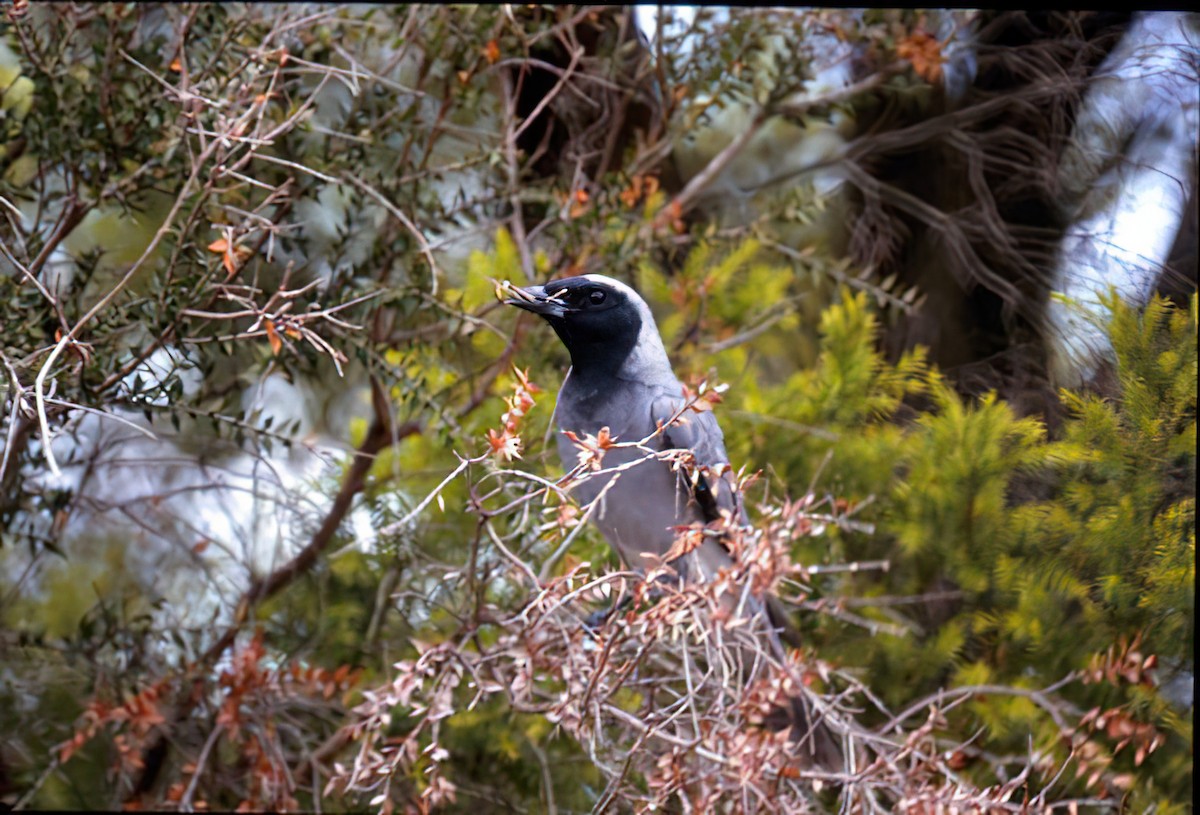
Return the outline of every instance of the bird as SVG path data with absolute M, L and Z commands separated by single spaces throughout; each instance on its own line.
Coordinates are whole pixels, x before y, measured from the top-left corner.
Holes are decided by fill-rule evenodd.
M 649 305 L 631 286 L 603 274 L 586 274 L 522 288 L 509 287 L 505 303 L 538 315 L 552 327 L 570 355 L 571 366 L 559 390 L 553 420 L 558 425 L 557 450 L 568 472 L 580 462 L 578 439 L 607 435 L 617 442 L 641 442 L 645 444 L 605 448 L 602 470 L 573 488 L 582 506 L 594 503 L 590 517 L 627 567 L 644 573 L 666 565 L 681 584 L 709 582 L 735 562 L 727 544 L 730 527 L 748 525 L 719 424 L 712 410 L 693 411 L 683 385 L 675 375 Z M 825 726 L 814 726 L 807 701 L 797 696 L 783 716 L 768 717 L 768 726 L 778 730 L 790 724 L 793 736 L 821 767 L 841 766 L 841 754 L 831 733 Z M 749 610 L 765 617 L 769 649 L 782 658 L 782 641 L 798 647 L 799 635 L 776 597 L 750 601 Z M 702 527 L 716 534 L 702 534 L 694 546 L 679 547 L 679 530 Z M 671 460 L 686 460 L 691 466 L 672 466 Z M 682 456 L 656 454 L 682 450 Z

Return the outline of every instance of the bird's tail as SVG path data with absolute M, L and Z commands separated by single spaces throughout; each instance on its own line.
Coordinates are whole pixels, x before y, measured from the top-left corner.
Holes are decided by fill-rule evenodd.
M 772 732 L 789 729 L 789 743 L 795 747 L 797 757 L 802 766 L 832 771 L 841 770 L 844 764 L 844 753 L 839 739 L 821 715 L 814 710 L 810 701 L 801 694 L 790 698 L 787 704 L 776 708 L 765 718 L 764 725 Z
M 800 694 L 790 698 L 788 704 L 776 708 L 765 720 L 766 726 L 774 732 L 789 729 L 789 742 L 795 746 L 798 757 L 804 765 L 829 770 L 842 769 L 844 758 L 841 742 L 822 715 L 814 709 L 810 700 Z M 779 641 L 795 648 L 801 647 L 801 636 L 782 603 L 774 595 L 766 598 L 765 609 L 767 619 Z
M 767 596 L 765 607 L 767 619 L 781 641 L 794 648 L 800 648 L 802 644 L 802 639 L 799 631 L 792 621 L 788 612 L 779 599 L 774 596 Z

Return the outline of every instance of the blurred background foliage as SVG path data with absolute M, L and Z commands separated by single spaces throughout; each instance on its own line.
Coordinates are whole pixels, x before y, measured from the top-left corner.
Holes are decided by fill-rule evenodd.
M 858 136 L 934 120 L 949 108 L 950 80 L 912 54 L 958 18 L 905 10 L 737 16 L 715 50 L 685 49 L 678 31 L 645 45 L 629 9 L 603 7 L 35 4 L 5 21 L 0 46 L 0 280 L 4 466 L 0 473 L 0 804 L 40 807 L 362 808 L 370 794 L 325 787 L 336 762 L 353 762 L 354 742 L 341 734 L 351 707 L 401 659 L 468 629 L 487 640 L 487 622 L 460 617 L 470 597 L 522 607 L 478 519 L 529 488 L 519 474 L 558 475 L 550 414 L 568 357 L 546 328 L 497 304 L 493 285 L 599 271 L 634 283 L 651 304 L 680 379 L 730 384 L 718 412 L 734 466 L 761 471 L 750 506 L 806 496 L 855 521 L 797 541 L 792 554 L 811 578 L 786 590 L 811 653 L 855 673 L 895 712 L 944 689 L 938 733 L 963 773 L 984 785 L 1043 750 L 1035 791 L 1071 756 L 1055 791 L 1146 812 L 1190 807 L 1194 652 L 1196 297 L 1156 298 L 1143 310 L 1109 298 L 1112 364 L 1086 387 L 1056 390 L 1045 377 L 1044 348 L 1024 342 L 1036 319 L 953 314 L 971 331 L 928 346 L 895 340 L 947 301 L 930 271 L 894 273 L 930 258 L 918 234 L 824 171 L 839 158 L 887 175 L 890 159 L 838 152 Z M 456 811 L 589 811 L 607 784 L 582 749 L 543 716 L 513 711 L 495 698 L 468 710 L 465 689 L 442 738 Z M 1122 22 L 1084 14 L 976 21 L 991 36 L 979 58 L 1083 37 L 1077 70 L 1097 64 Z M 423 502 L 466 458 L 482 454 L 517 379 L 516 365 L 543 389 L 522 425 L 523 458 L 470 465 L 475 480 L 450 479 L 435 502 Z M 510 546 L 538 568 L 562 542 L 553 501 L 541 519 L 512 518 Z M 820 59 L 848 42 L 870 80 L 859 91 L 825 99 Z M 599 534 L 585 529 L 553 571 L 617 565 Z M 979 366 L 1003 339 L 1027 355 L 1038 385 L 998 363 L 980 387 Z M 430 780 L 417 768 L 372 806 L 418 806 Z M 54 390 L 45 403 L 50 449 L 33 398 L 44 366 Z M 694 186 L 729 146 L 750 131 L 725 172 Z M 974 306 L 1016 296 L 962 286 L 956 296 Z M 1027 696 L 1052 687 L 1060 718 Z M 1079 96 L 1066 75 L 1061 105 Z

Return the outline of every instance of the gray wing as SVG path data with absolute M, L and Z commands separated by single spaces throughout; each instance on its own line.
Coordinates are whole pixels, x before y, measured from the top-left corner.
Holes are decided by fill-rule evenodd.
M 699 412 L 687 408 L 673 424 L 666 423 L 688 404 L 681 395 L 660 394 L 654 401 L 652 407 L 652 421 L 664 424 L 665 447 L 691 450 L 700 471 L 691 495 L 698 505 L 706 522 L 717 520 L 724 511 L 729 513 L 737 523 L 747 524 L 747 518 L 736 491 L 722 432 L 714 414 L 710 411 Z
M 652 420 L 663 423 L 666 448 L 690 449 L 695 456 L 697 466 L 708 469 L 708 474 L 701 472 L 691 496 L 699 506 L 706 522 L 710 522 L 719 518 L 722 510 L 728 511 L 736 522 L 743 525 L 748 524 L 748 519 L 739 496 L 735 490 L 736 483 L 730 467 L 722 432 L 714 414 L 710 411 L 698 413 L 690 409 L 684 410 L 679 419 L 667 426 L 667 422 L 687 404 L 683 397 L 664 394 L 654 400 L 652 408 Z M 802 640 L 786 609 L 776 597 L 765 597 L 765 612 L 772 626 L 783 641 L 795 647 L 800 647 Z

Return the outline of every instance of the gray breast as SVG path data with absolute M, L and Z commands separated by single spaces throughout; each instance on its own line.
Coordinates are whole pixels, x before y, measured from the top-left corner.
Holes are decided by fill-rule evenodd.
M 627 566 L 642 571 L 656 563 L 642 554 L 663 557 L 676 539 L 673 527 L 702 520 L 698 507 L 690 501 L 685 482 L 664 461 L 651 457 L 650 451 L 662 451 L 665 445 L 661 434 L 646 445 L 647 449 L 609 449 L 601 462 L 604 471 L 635 463 L 619 472 L 594 475 L 574 488 L 573 494 L 583 507 L 600 498 L 590 517 Z M 569 379 L 560 393 L 556 414 L 560 430 L 571 430 L 577 434 L 595 434 L 606 425 L 618 441 L 639 441 L 652 433 L 656 425 L 651 416 L 653 393 L 643 386 L 618 380 L 608 389 L 572 387 Z M 557 441 L 564 468 L 570 470 L 579 463 L 579 449 L 561 432 Z M 673 564 L 685 580 L 695 567 L 689 557 L 685 562 Z M 703 579 L 710 574 L 696 574 Z

